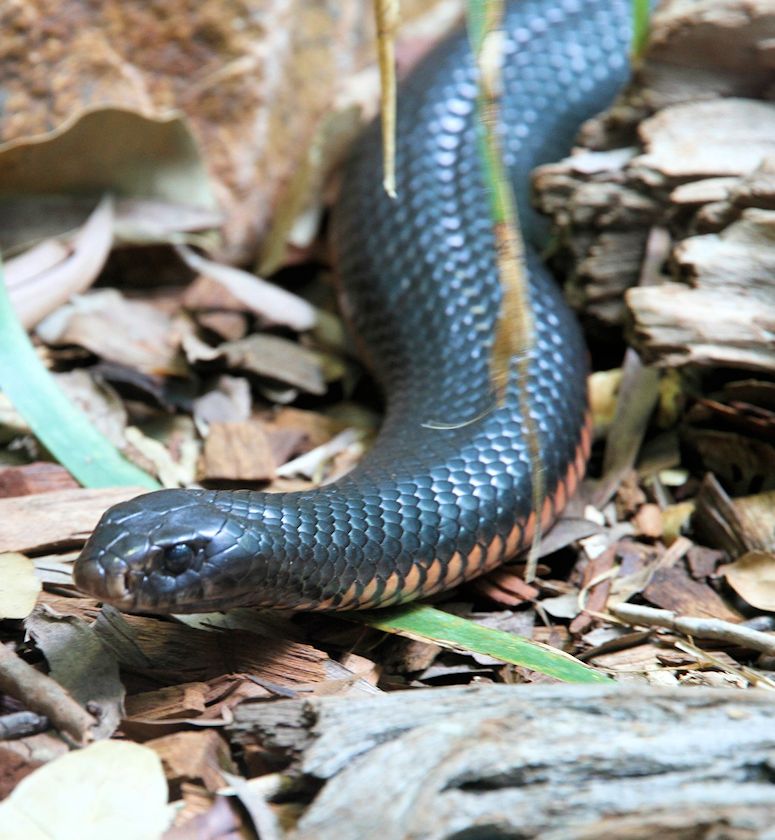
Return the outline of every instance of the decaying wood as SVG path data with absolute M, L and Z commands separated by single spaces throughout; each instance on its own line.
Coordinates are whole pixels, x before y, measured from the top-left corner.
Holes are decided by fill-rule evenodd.
M 775 710 L 770 692 L 720 690 L 561 686 L 504 686 L 490 685 L 387 695 L 376 698 L 326 698 L 239 706 L 229 731 L 235 740 L 292 755 L 302 776 L 324 785 L 290 836 L 296 840 L 380 838 L 514 837 L 527 838 L 650 838 L 664 833 L 684 838 L 707 837 L 715 831 L 727 837 L 763 837 L 775 819 L 775 790 L 769 769 L 775 742 Z
M 633 343 L 647 362 L 667 367 L 694 364 L 772 370 L 775 357 L 769 337 L 773 332 L 775 246 L 775 105 L 770 101 L 775 77 L 771 53 L 775 37 L 775 17 L 767 0 L 718 0 L 695 3 L 665 0 L 654 17 L 650 44 L 633 84 L 607 113 L 587 124 L 581 134 L 584 147 L 565 160 L 539 168 L 534 179 L 538 205 L 552 216 L 560 248 L 556 258 L 559 269 L 569 275 L 569 292 L 573 305 L 605 324 L 630 324 Z M 639 268 L 653 226 L 662 226 L 671 237 L 665 256 L 671 282 L 661 283 L 658 266 L 648 279 Z

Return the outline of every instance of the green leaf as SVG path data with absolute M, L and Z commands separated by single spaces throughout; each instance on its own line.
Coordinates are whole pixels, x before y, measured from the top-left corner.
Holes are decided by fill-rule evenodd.
M 0 264 L 0 387 L 40 441 L 59 462 L 83 485 L 88 487 L 135 486 L 156 489 L 160 486 L 152 477 L 123 458 L 111 443 L 94 429 L 87 417 L 68 400 L 38 357 L 27 334 L 20 324 L 10 302 Z
M 420 639 L 454 650 L 483 654 L 545 674 L 566 682 L 583 683 L 608 683 L 613 681 L 609 677 L 593 669 L 566 653 L 526 638 L 483 626 L 426 605 L 414 604 L 391 609 L 344 614 L 340 616 L 353 621 L 361 621 L 376 629 Z

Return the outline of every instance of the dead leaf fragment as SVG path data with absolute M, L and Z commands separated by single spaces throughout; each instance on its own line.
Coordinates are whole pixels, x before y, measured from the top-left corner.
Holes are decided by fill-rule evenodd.
M 275 473 L 276 461 L 272 446 L 261 421 L 246 421 L 234 423 L 212 423 L 204 447 L 204 479 L 238 481 L 267 481 L 272 479 Z
M 322 355 L 302 347 L 297 343 L 278 336 L 263 334 L 253 334 L 243 339 L 223 344 L 217 350 L 225 355 L 229 366 L 233 369 L 248 371 L 301 389 L 312 394 L 321 395 L 326 392 L 326 381 Z
M 53 254 L 57 246 L 52 240 L 35 247 L 35 254 L 26 253 L 9 262 L 7 269 L 10 273 L 9 293 L 12 304 L 23 326 L 28 329 L 34 326 L 77 293 L 83 292 L 93 284 L 105 264 L 113 243 L 113 199 L 106 198 L 101 201 L 80 230 L 73 238 L 71 250 L 66 248 L 61 260 L 55 262 L 41 262 L 43 254 L 41 249 L 45 249 L 46 259 Z
M 761 551 L 750 551 L 739 558 L 734 562 L 720 567 L 719 572 L 725 576 L 728 583 L 747 603 L 756 608 L 768 611 L 775 612 L 775 553 Z
M 178 353 L 179 337 L 173 327 L 171 318 L 159 308 L 147 302 L 127 299 L 114 289 L 100 289 L 75 298 L 71 303 L 59 309 L 38 325 L 37 332 L 47 344 L 75 344 L 86 348 L 101 358 L 151 374 L 166 375 L 185 375 L 187 371 Z
M 42 586 L 36 574 L 33 561 L 22 554 L 14 552 L 0 554 L 0 619 L 22 619 L 27 617 L 34 607 Z
M 86 840 L 157 840 L 169 825 L 171 815 L 167 807 L 167 786 L 160 759 L 153 750 L 133 743 L 110 740 L 98 742 L 84 749 L 71 752 L 45 765 L 26 777 L 0 806 L 0 835 L 6 840 L 50 840 L 54 838 Z
M 177 246 L 177 253 L 191 269 L 214 280 L 226 289 L 231 295 L 243 302 L 246 308 L 261 316 L 271 323 L 285 325 L 297 331 L 304 331 L 313 328 L 317 321 L 316 310 L 308 301 L 274 284 L 270 283 L 246 271 L 204 258 L 186 246 Z

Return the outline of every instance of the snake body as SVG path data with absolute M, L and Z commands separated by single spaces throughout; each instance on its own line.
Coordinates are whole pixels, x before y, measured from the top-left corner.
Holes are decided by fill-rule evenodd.
M 513 180 L 525 239 L 536 334 L 526 385 L 540 439 L 546 496 L 541 512 L 532 510 L 531 468 L 516 383 L 509 384 L 504 400 L 494 405 L 489 364 L 501 297 L 488 199 L 482 183 L 475 126 L 475 73 L 465 33 L 454 36 L 425 59 L 398 92 L 397 201 L 382 193 L 379 127 L 368 128 L 350 155 L 331 228 L 349 318 L 387 397 L 386 417 L 377 441 L 354 471 L 339 481 L 307 492 L 273 494 L 249 491 L 161 490 L 112 507 L 102 518 L 75 565 L 78 588 L 125 609 L 158 612 L 193 612 L 244 605 L 333 610 L 384 606 L 408 601 L 451 587 L 497 566 L 529 544 L 538 514 L 548 527 L 582 476 L 589 447 L 585 394 L 586 352 L 577 323 L 530 244 L 540 239 L 542 225 L 529 206 L 529 172 L 535 165 L 565 155 L 581 122 L 607 105 L 628 75 L 629 0 L 523 0 L 509 4 L 504 21 L 502 119 L 504 156 Z

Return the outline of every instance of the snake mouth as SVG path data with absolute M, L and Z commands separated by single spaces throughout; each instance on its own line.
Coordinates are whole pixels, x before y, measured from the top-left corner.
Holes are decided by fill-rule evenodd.
M 85 550 L 76 561 L 73 573 L 73 577 L 76 588 L 83 593 L 124 610 L 133 608 L 135 599 L 136 583 L 135 579 L 137 574 L 123 564 L 114 569 L 107 569 L 101 558 L 88 555 Z

